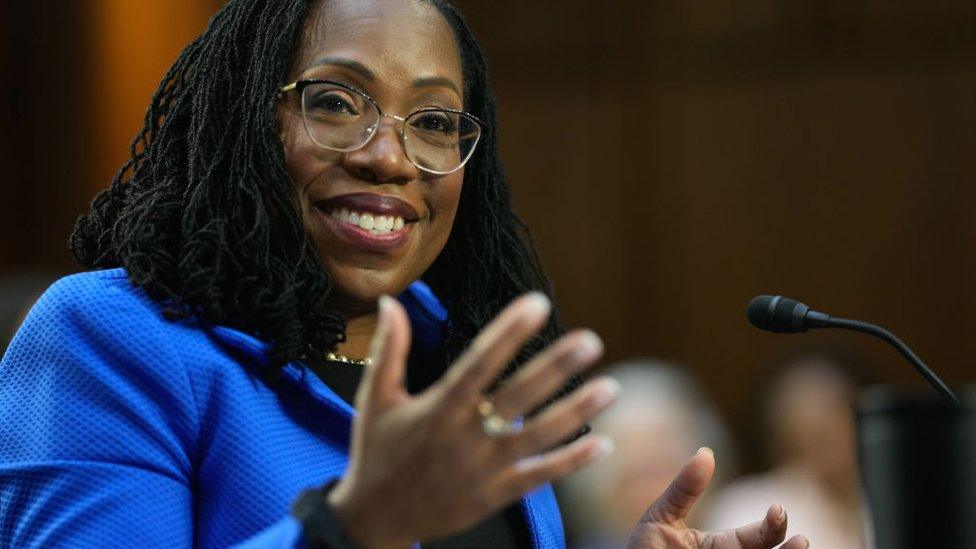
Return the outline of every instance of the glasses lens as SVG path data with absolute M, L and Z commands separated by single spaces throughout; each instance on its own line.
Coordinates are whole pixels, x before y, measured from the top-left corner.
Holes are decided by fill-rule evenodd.
M 363 95 L 339 85 L 328 83 L 314 83 L 305 87 L 302 96 L 302 102 L 304 121 L 308 134 L 315 143 L 326 148 L 339 151 L 350 151 L 360 148 L 368 141 L 378 124 L 379 113 L 374 105 Z
M 457 170 L 469 159 L 481 135 L 481 127 L 475 119 L 464 114 L 443 110 L 425 110 L 413 114 L 406 121 L 404 127 L 404 137 L 406 152 L 409 159 L 420 168 L 433 173 L 446 174 Z

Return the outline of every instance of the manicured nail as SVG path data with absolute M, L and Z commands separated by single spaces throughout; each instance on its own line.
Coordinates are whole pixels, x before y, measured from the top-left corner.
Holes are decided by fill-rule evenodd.
M 577 347 L 573 352 L 573 359 L 577 362 L 588 362 L 596 359 L 603 352 L 603 344 L 599 337 L 594 333 L 590 331 L 586 331 L 579 336 Z
M 610 455 L 614 449 L 614 444 L 610 438 L 605 436 L 601 436 L 598 443 L 591 452 L 591 461 L 596 461 Z
M 549 298 L 544 294 L 540 292 L 531 292 L 526 296 L 527 307 L 530 312 L 537 313 L 541 315 L 549 312 L 551 305 Z
M 392 298 L 386 295 L 382 295 L 378 301 L 377 325 L 370 346 L 370 352 L 371 364 L 375 362 L 380 356 L 385 338 L 388 330 L 388 319 Z
M 612 403 L 621 392 L 622 388 L 619 381 L 611 377 L 605 377 L 598 381 L 594 396 L 594 402 L 597 407 L 602 408 Z
M 714 453 L 712 449 L 708 447 L 702 447 L 696 452 L 700 454 L 704 452 L 714 456 Z
M 377 331 L 386 328 L 388 315 L 392 302 L 392 298 L 387 295 L 382 295 L 378 301 L 378 316 Z

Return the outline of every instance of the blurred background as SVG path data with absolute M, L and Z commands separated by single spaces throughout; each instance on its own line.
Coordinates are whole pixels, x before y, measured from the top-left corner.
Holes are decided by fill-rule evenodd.
M 709 411 L 706 434 L 677 446 L 687 455 L 696 443 L 727 447 L 728 477 L 751 473 L 774 474 L 777 462 L 795 468 L 803 448 L 823 446 L 825 442 L 779 440 L 763 414 L 778 408 L 771 387 L 780 387 L 790 402 L 823 397 L 803 407 L 826 415 L 782 420 L 822 426 L 858 385 L 873 378 L 912 387 L 923 385 L 911 369 L 888 347 L 865 337 L 835 333 L 777 336 L 757 332 L 744 321 L 745 303 L 758 293 L 784 293 L 833 314 L 878 322 L 900 335 L 953 386 L 976 380 L 976 76 L 976 2 L 963 0 L 892 2 L 845 0 L 717 2 L 544 0 L 458 0 L 486 51 L 499 104 L 501 145 L 518 209 L 534 231 L 566 324 L 591 326 L 605 338 L 608 363 L 652 357 L 638 372 L 678 371 Z M 64 244 L 76 217 L 121 164 L 157 82 L 183 45 L 203 29 L 218 0 L 86 0 L 0 3 L 0 311 L 16 311 L 53 277 L 76 269 Z M 843 458 L 809 458 L 825 490 L 843 474 Z M 739 479 L 758 490 L 780 485 L 767 476 Z M 851 507 L 852 494 L 834 494 L 833 500 Z M 801 361 L 797 381 L 788 379 L 792 362 Z M 710 519 L 722 521 L 721 496 Z

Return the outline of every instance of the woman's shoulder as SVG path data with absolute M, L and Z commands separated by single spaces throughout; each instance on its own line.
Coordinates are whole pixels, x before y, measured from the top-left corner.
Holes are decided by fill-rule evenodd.
M 156 312 L 161 310 L 160 306 L 141 289 L 134 286 L 130 281 L 126 271 L 122 268 L 73 273 L 56 281 L 42 294 L 33 309 L 54 314 L 80 314 L 84 318 L 104 317 L 108 319 L 115 318 L 118 307 L 131 307 Z
M 87 339 L 101 339 L 108 334 L 116 341 L 142 340 L 147 335 L 165 331 L 162 304 L 154 300 L 144 291 L 131 283 L 124 268 L 75 273 L 58 280 L 45 291 L 30 310 L 18 334 L 34 335 L 48 333 L 52 337 L 67 338 L 74 343 Z
M 163 306 L 130 283 L 123 269 L 74 274 L 56 281 L 33 306 L 0 363 L 0 391 L 7 397 L 0 404 L 0 439 L 12 441 L 5 458 L 29 462 L 70 455 L 72 459 L 112 461 L 105 456 L 135 455 L 141 460 L 155 455 L 150 450 L 162 443 L 169 455 L 182 456 L 199 425 L 195 380 L 188 372 L 181 343 L 173 338 L 174 330 L 162 315 Z M 31 419 L 30 429 L 22 429 L 22 417 Z M 187 458 L 180 457 L 181 467 L 186 468 Z
M 270 347 L 266 342 L 236 329 L 207 322 L 193 315 L 167 316 L 167 304 L 152 297 L 142 288 L 133 284 L 125 270 L 119 268 L 73 274 L 60 279 L 48 288 L 31 309 L 12 342 L 8 353 L 33 363 L 32 368 L 42 367 L 38 357 L 56 354 L 69 356 L 76 364 L 85 364 L 86 369 L 115 369 L 124 377 L 142 376 L 180 378 L 198 387 L 208 386 L 211 378 L 223 376 L 227 370 L 245 370 L 249 376 L 266 364 Z
M 11 343 L 7 358 L 34 359 L 35 367 L 42 367 L 41 357 L 58 358 L 60 363 L 70 358 L 71 362 L 103 365 L 124 364 L 127 371 L 134 372 L 134 366 L 151 362 L 153 358 L 166 357 L 170 374 L 183 367 L 185 342 L 196 340 L 206 343 L 206 335 L 189 322 L 172 322 L 164 317 L 165 306 L 131 283 L 124 268 L 78 273 L 59 279 L 44 292 L 31 309 Z

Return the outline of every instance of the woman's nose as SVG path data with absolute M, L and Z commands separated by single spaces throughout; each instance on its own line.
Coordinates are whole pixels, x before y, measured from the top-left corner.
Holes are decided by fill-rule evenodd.
M 346 153 L 343 160 L 345 167 L 358 178 L 370 181 L 385 183 L 404 183 L 418 177 L 417 169 L 411 161 L 407 158 L 399 129 L 400 121 L 391 118 L 381 120 L 375 134 L 366 145 L 357 150 Z

